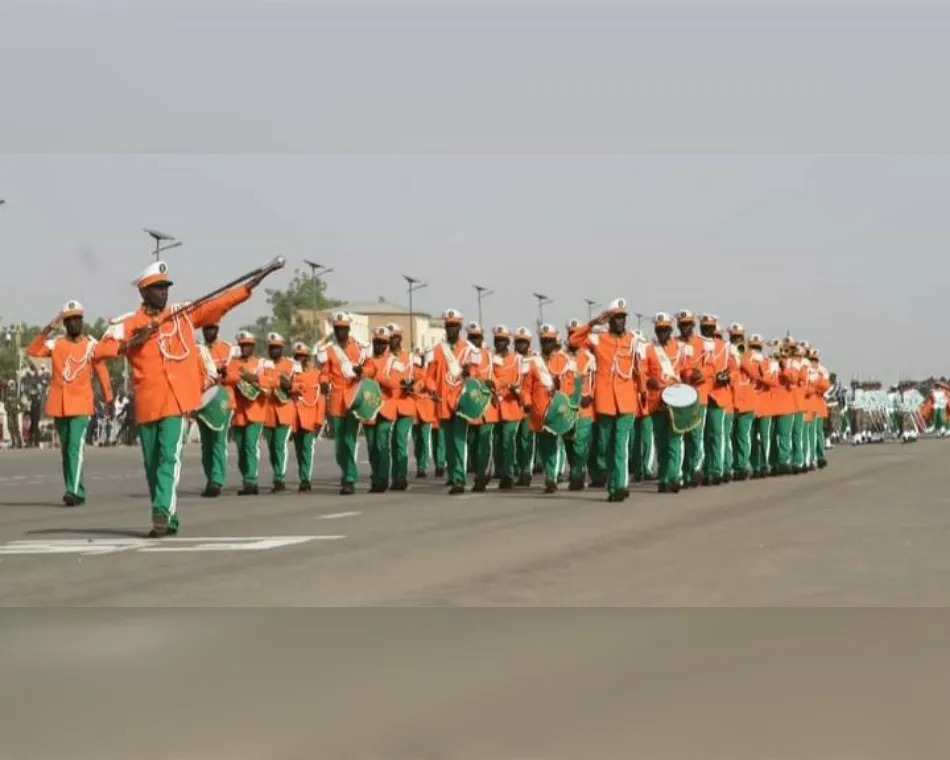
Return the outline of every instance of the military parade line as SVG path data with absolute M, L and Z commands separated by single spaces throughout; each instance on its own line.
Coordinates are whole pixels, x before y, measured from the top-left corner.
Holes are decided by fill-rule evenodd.
M 83 457 L 85 434 L 93 409 L 92 377 L 96 377 L 108 402 L 113 395 L 103 363 L 124 356 L 129 363 L 146 480 L 151 502 L 151 538 L 179 533 L 177 498 L 187 417 L 198 420 L 206 485 L 203 497 L 219 497 L 227 477 L 229 431 L 233 434 L 244 496 L 259 494 L 260 441 L 266 442 L 275 493 L 285 491 L 289 449 L 295 449 L 300 491 L 310 491 L 315 438 L 328 425 L 341 475 L 340 495 L 356 493 L 358 436 L 362 430 L 369 449 L 371 493 L 408 490 L 410 448 L 416 463 L 416 477 L 446 477 L 450 495 L 465 493 L 470 470 L 474 472 L 473 492 L 484 492 L 494 478 L 500 491 L 529 487 L 535 471 L 543 473 L 545 493 L 556 493 L 566 473 L 569 491 L 605 487 L 608 501 L 622 502 L 630 496 L 629 482 L 656 479 L 659 494 L 677 494 L 684 488 L 813 471 L 826 466 L 823 420 L 829 415 L 824 395 L 832 385 L 817 349 L 789 337 L 768 343 L 735 322 L 725 332 L 714 315 L 655 314 L 653 341 L 627 327 L 627 302 L 619 298 L 591 322 L 570 321 L 563 334 L 551 324 L 540 327 L 537 352 L 531 330 L 497 325 L 491 330 L 492 350 L 487 349 L 482 327 L 451 308 L 443 313 L 444 341 L 426 352 L 406 350 L 398 323 L 374 329 L 368 347 L 350 336 L 351 316 L 341 311 L 333 315 L 333 334 L 313 347 L 297 341 L 286 356 L 284 337 L 269 333 L 266 358 L 255 355 L 255 337 L 242 330 L 233 346 L 218 338 L 218 324 L 230 310 L 250 299 L 258 284 L 286 263 L 280 258 L 195 301 L 169 305 L 170 277 L 166 262 L 154 262 L 133 283 L 143 301 L 137 310 L 113 319 L 100 342 L 84 334 L 83 305 L 71 300 L 26 350 L 31 357 L 50 357 L 52 376 L 47 407 L 60 439 L 66 505 L 85 504 Z

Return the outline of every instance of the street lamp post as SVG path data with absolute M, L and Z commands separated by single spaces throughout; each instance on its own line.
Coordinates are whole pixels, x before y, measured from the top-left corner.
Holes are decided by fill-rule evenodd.
M 638 312 L 634 314 L 637 318 L 637 329 L 639 333 L 641 330 L 642 322 L 645 316 L 644 314 Z
M 600 305 L 592 299 L 584 299 L 587 305 L 588 309 L 588 321 L 592 320 L 593 316 L 593 312 L 594 308 L 598 307 Z
M 317 318 L 319 289 L 316 280 L 318 276 L 322 277 L 334 270 L 306 259 L 303 261 L 311 268 L 311 279 L 313 282 L 313 342 L 315 346 L 318 339 Z
M 158 261 L 161 253 L 179 247 L 184 244 L 180 241 L 177 241 L 173 236 L 151 229 L 145 228 L 144 230 L 154 241 L 154 248 L 150 253 L 155 256 L 155 260 Z
M 533 296 L 538 300 L 538 315 L 537 330 L 540 334 L 541 327 L 544 323 L 543 318 L 543 306 L 553 303 L 553 299 L 551 299 L 547 296 L 539 293 L 534 293 Z
M 414 337 L 414 323 L 413 300 L 413 293 L 417 290 L 427 287 L 427 283 L 406 275 L 401 275 L 407 284 L 407 288 L 409 303 L 409 320 L 410 342 L 410 350 L 415 350 Z
M 482 300 L 493 294 L 493 291 L 483 286 L 477 285 L 473 285 L 477 292 L 478 316 L 478 320 L 483 329 L 484 329 L 482 310 Z

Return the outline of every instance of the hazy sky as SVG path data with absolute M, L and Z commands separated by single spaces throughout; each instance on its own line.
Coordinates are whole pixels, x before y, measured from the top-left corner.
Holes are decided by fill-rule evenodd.
M 947 151 L 950 16 L 936 5 L 844 3 L 831 4 L 613 3 L 394 3 L 194 2 L 0 0 L 0 194 L 0 316 L 45 322 L 67 298 L 80 297 L 94 316 L 122 313 L 138 304 L 130 279 L 150 261 L 143 225 L 166 230 L 186 242 L 168 255 L 179 298 L 194 297 L 278 254 L 332 265 L 330 293 L 340 299 L 405 301 L 402 272 L 428 281 L 415 303 L 431 312 L 454 306 L 475 317 L 475 283 L 496 291 L 485 303 L 485 323 L 535 324 L 534 290 L 556 299 L 544 312 L 547 322 L 587 316 L 584 300 L 626 296 L 637 311 L 708 310 L 774 338 L 788 329 L 822 347 L 826 363 L 846 374 L 948 373 L 944 325 L 950 285 L 950 155 Z M 245 307 L 224 325 L 228 333 L 263 310 L 263 301 Z

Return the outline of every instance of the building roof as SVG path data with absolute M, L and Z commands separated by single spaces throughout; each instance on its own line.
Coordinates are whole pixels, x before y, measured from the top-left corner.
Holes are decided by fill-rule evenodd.
M 392 303 L 381 297 L 376 302 L 349 302 L 334 308 L 333 311 L 340 310 L 356 314 L 369 315 L 382 315 L 409 314 L 409 309 L 404 306 Z M 413 308 L 413 315 L 420 318 L 425 318 L 430 316 L 427 312 Z

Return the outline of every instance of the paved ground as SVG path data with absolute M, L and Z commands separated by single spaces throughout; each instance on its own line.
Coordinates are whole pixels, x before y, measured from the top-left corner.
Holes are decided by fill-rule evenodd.
M 598 760 L 610 758 L 945 758 L 950 735 L 942 708 L 950 698 L 950 612 L 943 610 L 833 610 L 832 606 L 946 606 L 950 600 L 950 444 L 942 442 L 837 449 L 826 472 L 661 497 L 645 489 L 624 505 L 607 504 L 601 494 L 447 496 L 432 482 L 403 495 L 337 497 L 332 470 L 324 465 L 318 494 L 202 501 L 193 449 L 183 479 L 183 539 L 152 552 L 141 536 L 149 511 L 135 450 L 89 451 L 87 507 L 63 508 L 55 452 L 0 452 L 0 601 L 5 605 L 64 607 L 360 606 L 404 609 L 322 610 L 5 610 L 0 627 L 0 726 L 4 758 L 203 758 L 462 760 Z M 573 607 L 708 607 L 704 609 L 537 609 Z M 318 537 L 284 547 L 272 537 Z M 522 609 L 445 609 L 478 606 Z

